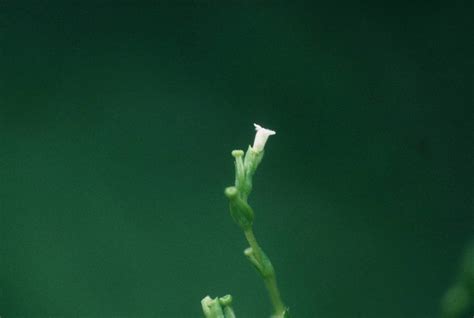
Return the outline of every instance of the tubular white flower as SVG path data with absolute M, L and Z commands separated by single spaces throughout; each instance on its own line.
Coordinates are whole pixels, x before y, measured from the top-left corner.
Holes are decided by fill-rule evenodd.
M 257 124 L 254 124 L 256 130 L 256 134 L 253 146 L 253 150 L 257 152 L 261 152 L 263 150 L 269 136 L 274 135 L 277 133 L 275 131 L 264 128 Z

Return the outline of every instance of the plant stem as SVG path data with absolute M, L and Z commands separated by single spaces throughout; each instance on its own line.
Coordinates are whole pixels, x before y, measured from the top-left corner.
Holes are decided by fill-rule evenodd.
M 277 284 L 276 279 L 275 272 L 271 263 L 267 256 L 263 252 L 258 243 L 253 232 L 252 228 L 245 230 L 244 232 L 246 238 L 249 244 L 252 249 L 254 257 L 261 266 L 260 271 L 271 300 L 274 310 L 275 317 L 281 317 L 285 314 L 286 308 L 281 298 L 279 290 Z

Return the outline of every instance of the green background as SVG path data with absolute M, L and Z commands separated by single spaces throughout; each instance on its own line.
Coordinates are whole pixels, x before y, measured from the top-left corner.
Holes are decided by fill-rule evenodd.
M 206 295 L 233 294 L 237 317 L 267 317 L 271 310 L 262 281 L 241 253 L 246 246 L 241 230 L 231 221 L 223 189 L 234 181 L 231 149 L 245 148 L 254 140 L 253 122 L 278 131 L 268 142 L 265 157 L 255 177 L 251 201 L 256 213 L 255 232 L 277 270 L 282 295 L 296 317 L 436 317 L 441 296 L 454 280 L 462 252 L 473 232 L 473 59 L 470 2 L 405 1 L 308 4 L 213 2 L 148 2 L 144 4 L 110 1 L 95 4 L 46 2 L 27 5 L 0 3 L 0 313 L 1 317 L 201 317 L 200 300 Z

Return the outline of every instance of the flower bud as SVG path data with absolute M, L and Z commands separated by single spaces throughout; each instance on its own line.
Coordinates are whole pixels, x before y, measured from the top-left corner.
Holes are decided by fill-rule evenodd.
M 242 150 L 232 150 L 232 155 L 235 159 L 235 186 L 242 191 L 242 187 L 245 183 L 246 176 L 245 171 L 243 160 L 244 151 Z
M 240 196 L 238 189 L 235 187 L 229 187 L 225 189 L 225 194 L 229 200 L 230 213 L 235 222 L 244 230 L 250 229 L 253 223 L 254 213 L 252 209 Z
M 218 298 L 213 299 L 208 296 L 206 296 L 201 302 L 203 312 L 206 318 L 225 318 L 224 314 L 223 312 Z

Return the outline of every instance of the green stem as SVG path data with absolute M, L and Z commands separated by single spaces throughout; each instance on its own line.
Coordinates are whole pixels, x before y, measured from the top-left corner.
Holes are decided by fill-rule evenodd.
M 268 257 L 264 254 L 257 241 L 254 234 L 251 228 L 244 232 L 247 240 L 249 244 L 252 249 L 252 253 L 256 260 L 260 266 L 259 270 L 261 274 L 270 297 L 271 302 L 273 306 L 276 317 L 281 317 L 285 314 L 286 308 L 281 298 L 279 290 L 277 285 L 275 273 L 272 265 Z

